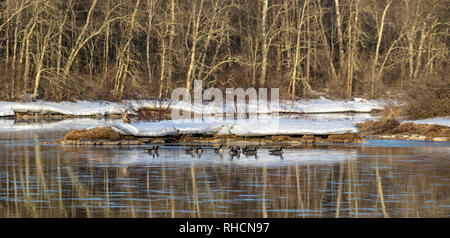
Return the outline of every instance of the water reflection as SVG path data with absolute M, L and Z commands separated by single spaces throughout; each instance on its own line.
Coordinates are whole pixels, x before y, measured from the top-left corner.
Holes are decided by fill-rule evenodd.
M 374 141 L 366 145 L 339 146 L 327 145 L 306 148 L 286 149 L 282 159 L 267 152 L 270 148 L 259 148 L 257 158 L 241 154 L 239 158 L 231 158 L 227 151 L 220 156 L 207 146 L 201 157 L 186 154 L 183 147 L 176 145 L 161 147 L 155 156 L 148 154 L 146 146 L 110 147 L 82 147 L 39 144 L 38 136 L 28 140 L 0 140 L 0 217 L 449 217 L 449 162 L 450 144 L 420 143 L 410 146 L 382 146 L 384 142 Z
M 65 153 L 73 157 L 81 155 L 94 166 L 126 165 L 127 166 L 172 166 L 177 168 L 190 167 L 193 163 L 197 167 L 205 167 L 231 165 L 231 166 L 274 167 L 287 166 L 295 164 L 300 165 L 314 164 L 314 165 L 338 163 L 342 161 L 357 158 L 357 150 L 354 148 L 333 148 L 329 146 L 290 149 L 286 149 L 282 155 L 275 155 L 269 154 L 268 150 L 274 148 L 261 148 L 256 155 L 248 155 L 242 154 L 236 155 L 230 154 L 226 151 L 222 153 L 218 154 L 214 152 L 213 147 L 202 147 L 205 149 L 202 154 L 190 153 L 185 152 L 186 147 L 177 146 L 164 146 L 160 148 L 157 155 L 152 155 L 147 152 L 145 148 L 141 146 L 127 147 L 93 148 L 95 147 L 88 148 L 69 146 L 64 147 Z

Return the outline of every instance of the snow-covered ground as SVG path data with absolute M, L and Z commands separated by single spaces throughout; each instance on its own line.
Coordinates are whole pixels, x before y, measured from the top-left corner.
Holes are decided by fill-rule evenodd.
M 83 118 L 76 118 L 74 119 L 67 119 L 56 121 L 20 121 L 18 122 L 12 119 L 0 119 L 0 132 L 7 132 L 30 131 L 34 131 L 38 130 L 42 131 L 49 130 L 56 131 L 54 130 L 64 131 L 68 131 L 76 129 L 88 129 L 101 126 L 110 126 L 122 120 L 116 119 L 105 119 Z
M 138 136 L 159 136 L 202 133 L 209 134 L 231 134 L 241 136 L 275 135 L 314 134 L 337 134 L 357 132 L 355 124 L 367 120 L 377 120 L 378 116 L 367 113 L 375 109 L 382 109 L 384 102 L 375 100 L 356 99 L 347 101 L 340 100 L 334 101 L 326 99 L 316 99 L 318 100 L 296 101 L 292 105 L 291 101 L 281 101 L 278 106 L 264 107 L 258 107 L 256 103 L 248 106 L 258 112 L 271 114 L 260 114 L 257 119 L 251 119 L 225 120 L 220 117 L 207 117 L 203 120 L 170 120 L 158 122 L 140 122 L 129 124 L 122 123 L 120 119 L 106 119 L 86 118 L 68 119 L 56 121 L 28 121 L 8 119 L 6 118 L 0 119 L 0 132 L 40 130 L 58 130 L 87 129 L 100 126 L 110 127 L 123 134 Z M 125 101 L 121 103 L 96 101 L 92 102 L 85 101 L 71 102 L 33 102 L 29 103 L 11 102 L 0 102 L 0 116 L 12 116 L 17 112 L 53 113 L 83 116 L 121 114 L 130 105 L 134 106 L 159 107 L 158 101 L 144 100 L 142 101 Z M 207 110 L 218 113 L 236 110 L 236 107 L 229 108 L 225 105 L 216 105 L 212 104 L 196 107 L 190 104 L 183 102 L 170 103 L 169 101 L 163 101 L 163 107 L 170 105 L 172 108 L 195 112 L 200 112 Z M 412 121 L 417 124 L 436 124 L 450 126 L 450 116 L 437 118 Z M 273 112 L 294 112 L 300 114 L 284 114 L 274 115 Z M 360 113 L 346 113 L 348 112 L 362 112 Z M 237 108 L 245 106 L 241 104 Z
M 230 127 L 234 122 L 233 120 L 227 121 L 220 120 L 215 117 L 205 118 L 205 122 L 201 121 L 187 121 L 184 125 L 180 124 L 181 121 L 174 121 L 135 123 L 131 125 L 123 124 L 121 119 L 97 118 L 78 118 L 58 120 L 18 120 L 6 118 L 0 118 L 0 132 L 36 131 L 38 130 L 43 131 L 47 130 L 68 131 L 75 129 L 91 128 L 103 126 L 110 127 L 114 125 L 117 128 L 126 128 L 122 130 L 130 130 L 135 134 L 144 133 L 156 135 L 171 134 L 178 132 L 192 133 L 197 132 L 205 132 L 214 127 Z M 276 118 L 281 118 L 284 123 L 285 119 L 298 128 L 297 124 L 304 123 L 303 127 L 313 130 L 307 126 L 323 124 L 329 126 L 344 122 L 346 126 L 367 120 L 373 120 L 378 117 L 367 113 L 322 113 L 320 114 L 310 114 L 284 115 L 272 116 L 268 114 L 259 115 L 260 121 L 246 122 L 246 124 L 235 125 L 232 131 L 236 131 L 236 128 L 242 127 L 243 125 L 257 127 L 263 127 L 271 122 Z M 245 124 L 245 119 L 240 121 Z M 282 126 L 286 129 L 287 124 Z
M 348 112 L 370 112 L 371 110 L 383 108 L 383 103 L 378 100 L 368 100 L 355 98 L 354 100 L 336 100 L 322 99 L 299 101 L 292 102 L 284 99 L 277 104 L 266 105 L 255 103 L 232 105 L 219 105 L 212 103 L 196 106 L 192 104 L 181 101 L 176 102 L 162 101 L 162 107 L 166 107 L 170 105 L 171 108 L 200 113 L 205 112 L 222 113 L 233 112 L 242 108 L 246 107 L 253 112 L 262 113 L 284 112 L 305 113 L 325 113 Z M 154 100 L 128 100 L 120 103 L 114 102 L 97 101 L 57 102 L 46 102 L 42 101 L 34 102 L 10 102 L 0 101 L 0 117 L 14 116 L 16 112 L 24 113 L 28 112 L 37 113 L 49 113 L 82 116 L 105 115 L 121 114 L 129 105 L 136 107 L 142 106 L 149 107 L 159 107 L 159 102 Z
M 26 121 L 17 121 L 13 119 L 0 119 L 0 132 L 37 131 L 43 131 L 47 130 L 54 131 L 69 131 L 75 129 L 88 129 L 102 126 L 111 127 L 122 134 L 140 136 L 159 136 L 202 133 L 209 134 L 231 134 L 241 136 L 274 135 L 317 134 L 337 134 L 357 132 L 356 123 L 362 122 L 366 120 L 377 120 L 379 116 L 373 116 L 368 113 L 345 114 L 343 113 L 335 113 L 331 114 L 314 114 L 291 116 L 281 116 L 277 117 L 263 116 L 258 119 L 238 120 L 223 120 L 220 118 L 207 118 L 203 120 L 169 120 L 157 122 L 140 122 L 129 124 L 125 124 L 119 119 L 78 118 L 55 121 L 36 121 L 32 120 Z M 422 120 L 412 121 L 417 124 L 436 124 L 450 126 L 450 117 L 442 117 Z M 409 121 L 403 121 L 402 123 L 411 122 Z
M 36 102 L 28 102 L 24 103 L 20 102 L 10 102 L 0 101 L 0 116 L 6 117 L 7 116 L 14 116 L 15 112 L 24 113 L 30 112 L 33 113 L 51 113 L 69 115 L 84 116 L 103 115 L 116 114 L 120 114 L 124 111 L 123 106 L 117 103 L 111 102 L 101 102 L 97 101 L 93 102 L 86 101 L 68 102 L 44 102 L 40 101 Z
M 432 118 L 420 120 L 408 121 L 404 121 L 403 123 L 409 122 L 413 122 L 415 124 L 429 124 L 440 125 L 449 126 L 450 128 L 450 116 L 446 116 L 448 117 L 442 117 Z
M 276 135 L 316 134 L 339 134 L 357 132 L 357 130 L 354 126 L 353 121 L 347 120 L 313 120 L 297 119 L 275 118 L 267 119 L 237 120 L 231 120 L 197 121 L 193 120 L 189 121 L 174 120 L 157 122 L 148 122 L 129 124 L 119 123 L 112 125 L 113 129 L 124 135 L 145 136 L 162 136 L 188 134 L 211 134 L 226 135 L 249 136 Z

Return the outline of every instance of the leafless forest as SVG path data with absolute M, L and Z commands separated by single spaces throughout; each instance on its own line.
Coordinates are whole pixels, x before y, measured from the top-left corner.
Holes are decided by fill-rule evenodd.
M 96 99 L 117 100 L 142 96 L 159 98 L 170 97 L 171 90 L 176 87 L 192 88 L 193 79 L 202 79 L 204 87 L 279 87 L 281 95 L 287 98 L 311 98 L 311 91 L 328 89 L 330 95 L 337 98 L 350 98 L 356 96 L 372 98 L 404 92 L 414 86 L 414 94 L 420 94 L 424 90 L 416 86 L 439 80 L 439 91 L 449 92 L 448 68 L 450 0 L 214 0 L 3 0 L 0 4 L 0 100 L 24 100 L 24 95 L 32 95 L 33 99 L 56 100 Z M 448 93 L 443 102 L 449 102 Z

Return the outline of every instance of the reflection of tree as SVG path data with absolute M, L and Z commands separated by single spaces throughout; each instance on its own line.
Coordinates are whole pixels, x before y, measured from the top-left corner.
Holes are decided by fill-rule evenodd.
M 448 148 L 434 147 L 366 147 L 350 148 L 358 151 L 358 159 L 331 164 L 288 164 L 277 166 L 238 166 L 232 163 L 205 164 L 192 162 L 187 166 L 178 166 L 168 163 L 129 166 L 116 163 L 112 160 L 86 160 L 86 154 L 98 153 L 98 158 L 112 156 L 120 150 L 67 147 L 34 144 L 30 140 L 22 145 L 0 148 L 3 155 L 0 167 L 0 187 L 4 189 L 2 196 L 8 198 L 1 201 L 0 217 L 274 217 L 298 217 L 304 215 L 310 217 L 435 217 L 448 216 L 442 206 L 447 200 L 449 191 L 445 184 L 448 177 Z

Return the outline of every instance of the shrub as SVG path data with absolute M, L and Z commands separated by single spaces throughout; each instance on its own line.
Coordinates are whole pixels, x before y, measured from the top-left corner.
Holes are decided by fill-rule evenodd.
M 121 136 L 117 132 L 110 128 L 99 127 L 89 130 L 84 129 L 82 130 L 74 130 L 68 133 L 64 138 L 64 140 L 72 140 L 89 139 L 93 139 L 97 140 L 102 139 L 114 141 L 120 140 Z
M 133 122 L 140 121 L 152 121 L 171 120 L 171 102 L 163 100 L 159 101 L 155 98 L 151 98 L 145 101 L 144 100 L 138 101 L 135 103 L 132 101 L 122 101 L 122 107 L 130 112 L 130 116 Z
M 406 90 L 406 94 L 404 98 L 405 106 L 405 110 L 411 119 L 418 119 L 450 115 L 450 82 L 445 72 L 441 72 L 426 78 L 420 81 L 411 83 L 408 90 Z

